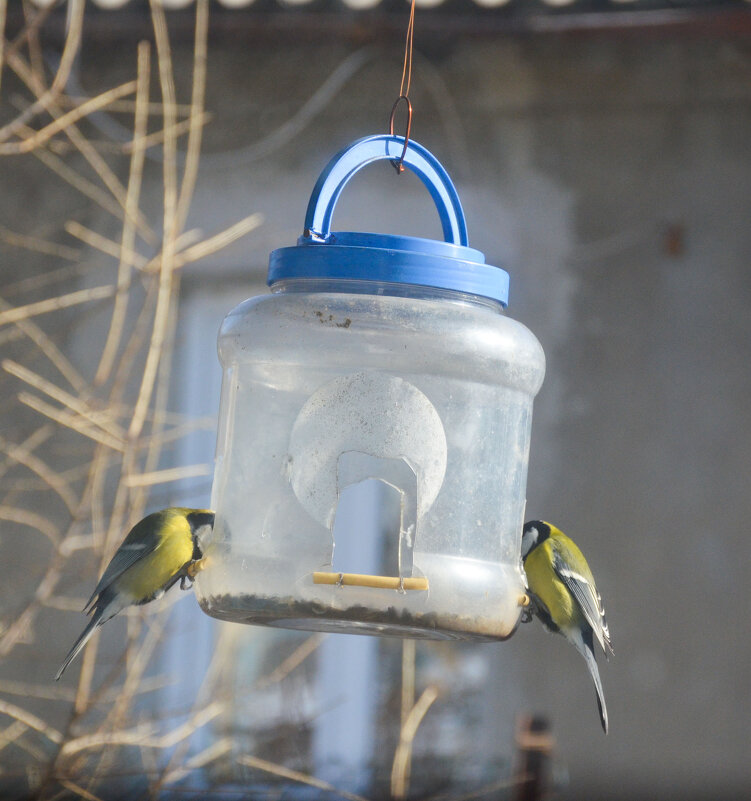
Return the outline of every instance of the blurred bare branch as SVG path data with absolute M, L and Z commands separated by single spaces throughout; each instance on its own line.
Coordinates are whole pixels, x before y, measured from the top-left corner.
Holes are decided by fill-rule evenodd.
M 5 37 L 6 0 L 0 0 L 0 64 L 13 72 L 26 94 L 11 98 L 17 113 L 0 128 L 0 157 L 37 160 L 93 207 L 121 221 L 117 235 L 85 220 L 70 219 L 64 229 L 83 244 L 80 248 L 58 243 L 55 233 L 37 226 L 33 233 L 0 227 L 0 244 L 55 262 L 52 269 L 24 277 L 5 287 L 0 309 L 4 345 L 3 376 L 14 415 L 25 421 L 23 433 L 0 436 L 0 469 L 6 493 L 0 507 L 4 543 L 24 535 L 39 557 L 38 582 L 18 598 L 12 618 L 0 624 L 0 656 L 11 666 L 21 642 L 37 645 L 52 616 L 81 609 L 79 574 L 85 559 L 89 589 L 127 530 L 144 512 L 154 488 L 210 474 L 209 464 L 169 465 L 166 449 L 195 432 L 212 428 L 215 421 L 169 412 L 168 401 L 181 268 L 218 251 L 257 228 L 261 217 L 252 214 L 207 237 L 185 226 L 197 179 L 203 129 L 212 117 L 204 109 L 209 3 L 205 0 L 196 3 L 191 103 L 178 103 L 165 13 L 160 3 L 151 3 L 161 101 L 148 97 L 154 71 L 149 43 L 138 45 L 135 74 L 87 99 L 70 95 L 66 89 L 81 43 L 85 2 L 69 0 L 65 43 L 55 75 L 47 76 L 38 36 L 53 7 L 24 9 L 26 24 L 10 43 Z M 228 756 L 233 738 L 221 737 L 196 751 L 194 734 L 211 726 L 228 708 L 231 697 L 218 691 L 224 672 L 223 649 L 216 650 L 201 689 L 178 719 L 157 715 L 144 721 L 135 699 L 168 686 L 174 678 L 153 672 L 154 655 L 163 648 L 168 621 L 163 611 L 178 599 L 176 594 L 154 615 L 151 610 L 124 615 L 128 633 L 114 662 L 102 676 L 97 663 L 99 637 L 93 636 L 83 654 L 75 687 L 48 685 L 38 679 L 0 678 L 0 752 L 23 761 L 30 795 L 48 800 L 70 794 L 94 801 L 129 753 L 140 754 L 144 777 L 153 788 L 170 786 Z M 88 325 L 88 308 L 110 312 L 95 363 L 80 365 L 62 333 L 71 319 Z M 161 235 L 154 233 L 141 206 L 145 151 L 160 143 L 164 154 Z M 96 143 L 85 134 L 87 116 L 103 111 L 131 114 L 132 137 L 128 143 Z M 24 707 L 23 698 L 55 705 L 55 726 Z M 278 666 L 277 681 L 293 670 L 315 649 L 308 647 Z M 186 157 L 180 169 L 177 157 L 177 138 L 187 134 Z M 91 252 L 108 258 L 84 260 Z M 119 182 L 127 161 L 127 183 Z M 88 283 L 88 272 L 100 277 Z
M 328 783 L 307 774 L 302 773 L 254 756 L 246 755 L 238 757 L 238 762 L 249 767 L 266 772 L 279 777 L 335 794 L 350 801 L 369 801 L 362 796 L 342 790 Z
M 59 117 L 53 122 L 17 143 L 0 142 L 0 155 L 22 154 L 30 152 L 45 144 L 48 140 L 68 127 L 88 115 L 105 107 L 115 100 L 133 93 L 137 82 L 132 81 L 101 94 L 84 103 Z M 0 140 L 3 134 L 0 130 Z
M 431 685 L 425 689 L 406 717 L 402 726 L 398 745 L 394 757 L 391 778 L 391 794 L 393 799 L 402 799 L 406 798 L 409 786 L 409 772 L 410 758 L 414 739 L 425 715 L 439 694 L 438 688 Z
M 205 464 L 197 464 L 143 473 L 139 475 L 135 474 L 130 475 L 124 480 L 127 487 L 144 487 L 184 480 L 183 479 L 210 475 L 212 471 L 211 465 Z
M 130 164 L 130 177 L 128 183 L 126 197 L 126 211 L 120 245 L 117 288 L 110 326 L 94 381 L 96 385 L 104 383 L 109 377 L 122 334 L 128 302 L 128 291 L 130 284 L 131 266 L 129 258 L 135 247 L 135 228 L 132 222 L 139 202 L 145 150 L 144 141 L 147 123 L 147 113 L 150 67 L 150 46 L 143 41 L 138 48 L 138 74 L 134 123 L 134 144 Z
M 25 726 L 38 732 L 54 743 L 61 744 L 63 740 L 62 734 L 35 715 L 21 708 L 0 698 L 0 713 L 14 719 Z
M 9 458 L 26 467 L 34 473 L 60 497 L 70 513 L 74 514 L 78 502 L 75 494 L 66 480 L 58 473 L 54 471 L 40 458 L 32 453 L 26 448 L 9 442 L 0 435 L 0 450 L 7 454 Z
M 6 505 L 0 505 L 0 520 L 3 520 L 25 526 L 42 534 L 49 539 L 52 544 L 56 546 L 60 543 L 60 531 L 52 522 L 43 516 L 26 509 L 13 507 Z
M 32 317 L 86 303 L 111 297 L 115 292 L 115 287 L 110 285 L 80 290 L 22 306 L 0 311 L 0 326 L 28 319 Z
M 41 90 L 36 101 L 29 106 L 17 118 L 0 129 L 0 142 L 4 142 L 16 133 L 20 127 L 24 125 L 42 111 L 48 110 L 67 83 L 80 44 L 85 4 L 84 0 L 70 0 L 69 6 L 70 10 L 68 30 L 58 71 L 49 90 L 43 90 L 43 79 L 38 72 L 31 71 L 27 74 L 31 83 Z M 14 71 L 25 70 L 15 48 L 9 48 L 3 58 L 13 67 Z M 34 30 L 30 29 L 28 35 Z
M 48 242 L 38 237 L 32 237 L 12 232 L 3 226 L 0 226 L 0 240 L 8 244 L 71 261 L 76 262 L 81 258 L 81 251 L 61 245 L 52 242 Z
M 307 659 L 321 644 L 327 635 L 318 633 L 309 636 L 287 657 L 269 674 L 260 680 L 257 685 L 259 689 L 279 682 L 287 676 Z

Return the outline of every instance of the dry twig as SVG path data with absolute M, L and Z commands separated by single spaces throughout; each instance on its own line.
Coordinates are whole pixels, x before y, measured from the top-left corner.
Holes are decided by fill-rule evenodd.
M 14 307 L 0 312 L 0 326 L 25 320 L 35 316 L 86 303 L 111 297 L 115 291 L 115 286 L 107 285 L 81 290 L 18 307 Z
M 414 738 L 426 713 L 438 696 L 438 688 L 429 685 L 423 692 L 407 716 L 401 728 L 399 742 L 394 757 L 391 776 L 391 794 L 394 799 L 405 799 L 409 786 L 409 767 Z
M 135 228 L 131 221 L 135 219 L 140 196 L 145 151 L 144 140 L 147 123 L 147 113 L 150 70 L 150 46 L 143 41 L 138 47 L 138 78 L 137 82 L 133 147 L 130 165 L 130 177 L 126 193 L 125 216 L 120 245 L 117 288 L 110 326 L 94 381 L 99 386 L 109 378 L 122 335 L 127 307 L 131 272 L 130 254 L 134 252 L 135 244 Z
M 250 755 L 245 755 L 238 758 L 239 763 L 258 770 L 289 780 L 335 794 L 350 801 L 369 801 L 362 796 L 342 790 L 320 779 Z
M 47 143 L 54 136 L 81 119 L 107 106 L 115 100 L 133 93 L 136 83 L 132 81 L 114 88 L 97 96 L 55 119 L 55 121 L 17 143 L 9 143 L 0 141 L 0 156 L 13 154 L 15 155 L 28 153 Z
M 211 473 L 208 465 L 171 466 L 164 462 L 165 447 L 199 429 L 213 427 L 214 420 L 190 419 L 167 410 L 181 267 L 211 255 L 254 230 L 262 220 L 252 214 L 209 236 L 185 228 L 197 179 L 203 128 L 211 117 L 204 108 L 209 2 L 197 2 L 190 105 L 177 103 L 168 33 L 162 4 L 152 2 L 161 103 L 148 98 L 152 72 L 149 44 L 139 45 L 135 78 L 86 99 L 66 95 L 66 84 L 81 43 L 84 0 L 71 0 L 68 30 L 58 70 L 49 82 L 42 61 L 38 35 L 50 8 L 29 15 L 26 26 L 10 44 L 0 35 L 0 61 L 16 75 L 27 93 L 16 117 L 0 129 L 0 157 L 35 158 L 92 204 L 122 221 L 117 235 L 110 237 L 73 219 L 65 228 L 86 246 L 79 249 L 53 242 L 54 235 L 30 236 L 0 227 L 0 241 L 72 264 L 23 279 L 7 287 L 17 305 L 0 298 L 0 326 L 5 326 L 3 371 L 27 387 L 13 398 L 15 411 L 26 407 L 46 420 L 30 436 L 0 438 L 0 474 L 8 478 L 8 495 L 0 507 L 0 518 L 43 535 L 51 544 L 40 582 L 23 596 L 13 617 L 0 632 L 0 657 L 11 659 L 17 646 L 50 626 L 48 617 L 73 611 L 82 603 L 80 577 L 84 557 L 102 570 L 129 526 L 142 517 L 154 486 Z M 142 754 L 144 774 L 152 794 L 230 753 L 233 739 L 223 738 L 193 754 L 194 734 L 231 709 L 232 697 L 226 690 L 226 653 L 222 639 L 186 719 L 176 725 L 157 716 L 146 722 L 134 721 L 134 698 L 165 686 L 166 678 L 147 674 L 168 627 L 166 615 L 128 614 L 128 638 L 118 659 L 102 678 L 97 662 L 98 636 L 91 639 L 81 658 L 77 685 L 46 687 L 40 681 L 0 682 L 0 693 L 50 701 L 70 711 L 65 725 L 53 727 L 19 705 L 0 699 L 0 713 L 11 719 L 0 733 L 0 747 L 24 758 L 31 792 L 48 800 L 71 793 L 95 801 L 106 795 L 101 784 L 118 769 L 123 749 Z M 111 314 L 96 363 L 82 366 L 69 354 L 56 311 L 106 301 Z M 164 154 L 162 236 L 157 238 L 140 206 L 146 149 L 161 141 Z M 80 124 L 85 117 L 106 108 L 109 113 L 132 112 L 133 136 L 129 144 L 99 150 Z M 314 653 L 323 636 L 313 635 L 268 673 L 262 684 L 280 681 Z M 177 138 L 188 133 L 183 171 L 178 170 Z M 83 272 L 96 269 L 101 277 L 93 288 L 79 284 Z M 108 259 L 83 261 L 90 248 L 106 254 Z M 292 772 L 292 778 L 323 788 L 314 778 Z M 0 32 L 4 27 L 6 0 L 0 0 Z M 157 130 L 149 131 L 149 117 L 160 115 Z M 130 164 L 113 161 L 125 150 Z M 67 156 L 77 156 L 88 176 Z M 127 185 L 117 178 L 128 167 Z

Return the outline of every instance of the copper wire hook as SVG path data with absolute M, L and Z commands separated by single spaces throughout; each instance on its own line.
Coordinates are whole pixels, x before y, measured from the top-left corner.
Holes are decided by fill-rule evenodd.
M 389 134 L 394 137 L 394 124 L 396 111 L 401 100 L 406 101 L 407 107 L 407 120 L 404 138 L 404 146 L 400 158 L 391 162 L 399 175 L 405 170 L 404 161 L 409 142 L 412 118 L 412 104 L 406 94 L 401 94 L 396 100 L 392 107 L 389 123 Z

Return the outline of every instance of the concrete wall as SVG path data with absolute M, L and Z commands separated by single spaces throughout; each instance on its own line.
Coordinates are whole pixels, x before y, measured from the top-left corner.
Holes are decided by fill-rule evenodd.
M 582 659 L 559 638 L 548 637 L 537 625 L 526 626 L 505 645 L 456 650 L 481 662 L 483 721 L 477 730 L 510 737 L 515 712 L 538 711 L 550 716 L 570 785 L 565 798 L 730 798 L 751 781 L 748 754 L 751 684 L 745 568 L 751 558 L 749 477 L 751 436 L 751 274 L 751 54 L 747 42 L 661 37 L 468 40 L 416 60 L 412 98 L 416 110 L 412 136 L 435 152 L 455 178 L 467 213 L 471 244 L 511 271 L 511 314 L 538 335 L 548 356 L 548 374 L 536 405 L 528 489 L 528 516 L 548 518 L 576 538 L 590 560 L 605 601 L 617 657 L 601 669 L 613 728 L 606 739 L 599 729 L 594 694 Z M 214 39 L 209 54 L 208 107 L 213 113 L 189 224 L 212 233 L 250 211 L 263 211 L 267 223 L 257 234 L 189 273 L 186 287 L 207 292 L 217 277 L 258 279 L 271 248 L 292 244 L 300 233 L 308 194 L 320 170 L 334 151 L 361 135 L 385 130 L 401 72 L 398 47 L 362 51 L 328 42 L 254 44 L 252 48 Z M 335 227 L 438 237 L 436 213 L 416 179 L 385 168 L 365 170 L 348 188 L 337 209 Z M 79 74 L 83 89 L 111 84 L 107 53 L 88 45 Z M 158 168 L 154 162 L 146 188 L 148 203 L 158 212 Z M 4 179 L 0 220 L 18 212 Z M 278 127 L 293 117 L 301 124 L 286 140 Z M 327 79 L 339 68 L 344 78 L 326 98 Z M 320 113 L 299 112 L 313 96 L 322 100 Z M 187 44 L 176 45 L 176 59 L 187 60 Z M 246 148 L 276 133 L 265 147 Z

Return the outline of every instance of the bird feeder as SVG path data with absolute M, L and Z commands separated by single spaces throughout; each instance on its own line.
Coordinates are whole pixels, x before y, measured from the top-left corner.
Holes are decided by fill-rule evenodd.
M 495 640 L 510 636 L 519 620 L 524 589 L 520 566 L 520 534 L 523 522 L 532 404 L 544 376 L 544 353 L 530 330 L 506 316 L 508 273 L 485 263 L 483 253 L 469 247 L 463 209 L 449 175 L 427 149 L 394 135 L 378 135 L 359 140 L 333 158 L 315 184 L 298 244 L 271 252 L 268 282 L 273 293 L 246 300 L 225 318 L 218 338 L 223 377 L 213 500 L 217 520 L 195 588 L 203 611 L 219 619 L 299 629 L 442 639 Z M 364 166 L 378 160 L 400 161 L 420 178 L 437 207 L 445 241 L 372 233 L 331 231 L 333 212 L 345 184 Z M 334 527 L 342 492 L 367 478 L 383 482 L 399 494 L 399 520 L 383 536 L 382 548 L 392 569 L 376 575 L 334 568 Z

